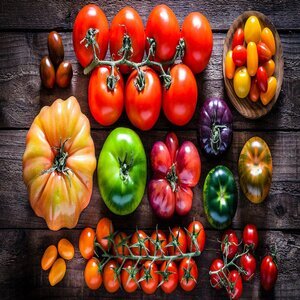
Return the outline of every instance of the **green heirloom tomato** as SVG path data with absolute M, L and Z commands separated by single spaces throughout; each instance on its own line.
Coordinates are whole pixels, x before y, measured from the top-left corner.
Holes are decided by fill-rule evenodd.
M 99 156 L 97 174 L 98 172 L 98 184 L 102 198 L 109 209 L 114 213 L 120 215 L 124 215 L 132 213 L 140 203 L 144 193 L 146 183 L 147 171 L 147 165 L 145 151 L 139 136 L 131 129 L 119 127 L 115 129 L 110 133 L 105 142 Z
M 232 173 L 227 167 L 223 166 L 217 166 L 210 171 L 207 176 L 204 184 L 203 193 L 204 209 L 208 220 L 211 225 L 215 228 L 221 230 L 229 226 L 230 225 L 235 214 L 237 209 L 238 193 L 236 183 Z

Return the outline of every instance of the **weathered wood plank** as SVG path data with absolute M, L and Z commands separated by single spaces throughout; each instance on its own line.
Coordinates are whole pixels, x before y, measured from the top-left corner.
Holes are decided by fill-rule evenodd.
M 273 158 L 273 181 L 269 197 L 264 203 L 257 205 L 250 203 L 241 192 L 237 213 L 233 222 L 234 228 L 242 228 L 247 222 L 253 222 L 261 229 L 295 229 L 300 228 L 299 207 L 300 183 L 299 170 L 300 150 L 299 146 L 300 132 L 292 132 L 288 133 L 282 132 L 264 132 L 259 134 L 269 145 Z M 0 183 L 0 228 L 46 228 L 44 220 L 35 216 L 29 205 L 26 189 L 22 181 L 22 165 L 21 158 L 24 151 L 26 131 L 7 130 L 0 130 L 0 173 L 3 174 Z M 124 221 L 124 217 L 119 217 L 110 213 L 100 197 L 95 173 L 93 195 L 91 201 L 87 209 L 81 215 L 78 226 L 80 228 L 90 225 L 95 225 L 101 216 L 107 215 L 115 221 L 119 228 L 129 228 L 134 229 L 137 224 L 145 228 L 151 228 L 158 222 L 165 227 L 169 225 L 155 217 L 151 210 L 146 195 L 138 209 Z M 240 152 L 245 141 L 256 134 L 255 132 L 235 132 L 232 147 L 225 157 L 219 160 L 209 161 L 202 155 L 202 173 L 200 183 L 194 190 L 194 197 L 193 208 L 190 214 L 184 218 L 176 217 L 170 221 L 170 225 L 195 218 L 201 218 L 206 227 L 210 227 L 204 215 L 202 200 L 202 189 L 205 177 L 210 169 L 219 164 L 224 164 L 232 170 L 237 180 L 237 163 Z M 146 135 L 140 135 L 148 155 L 154 142 L 164 138 L 166 132 L 156 131 L 151 131 Z M 108 132 L 96 130 L 92 133 L 96 148 L 97 158 Z M 198 145 L 195 131 L 179 131 L 178 136 L 181 141 L 189 139 Z M 150 177 L 150 170 L 148 176 Z

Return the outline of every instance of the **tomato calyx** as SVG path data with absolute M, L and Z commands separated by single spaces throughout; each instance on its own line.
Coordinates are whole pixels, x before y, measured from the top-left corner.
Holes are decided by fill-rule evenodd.
M 200 229 L 197 233 L 196 230 L 195 225 L 194 223 L 193 230 L 191 233 L 188 229 L 185 228 L 185 230 L 187 234 L 191 240 L 190 246 L 189 244 L 190 250 L 191 250 L 193 245 L 195 246 L 196 250 L 199 254 L 201 253 L 197 238 L 198 238 L 199 235 L 202 229 Z
M 153 278 L 151 274 L 153 261 L 152 261 L 149 266 L 150 267 L 146 267 L 144 264 L 143 267 L 144 275 L 140 278 L 138 282 L 145 281 L 148 283 L 152 278 Z
M 120 166 L 120 169 L 119 174 L 122 181 L 127 182 L 129 177 L 129 170 L 132 168 L 133 164 L 133 156 L 131 153 L 131 157 L 129 161 L 128 162 L 127 155 L 127 151 L 124 158 L 122 161 L 120 157 L 118 157 L 118 161 Z
M 138 248 L 139 254 L 139 255 L 143 255 L 142 254 L 143 249 L 147 254 L 149 253 L 149 249 L 146 247 L 145 242 L 149 240 L 149 237 L 143 238 L 139 235 L 138 229 L 136 229 L 137 237 L 137 242 L 129 246 L 129 249 L 134 248 Z
M 173 260 L 169 260 L 166 265 L 166 266 L 163 271 L 157 271 L 156 273 L 162 276 L 162 279 L 158 286 L 159 287 L 164 283 L 169 281 L 170 274 L 171 275 L 176 273 L 174 272 L 169 270 L 169 267 L 172 261 Z
M 195 277 L 191 274 L 192 269 L 192 265 L 190 265 L 190 259 L 188 259 L 188 264 L 187 268 L 183 267 L 184 273 L 184 274 L 181 279 L 181 282 L 184 281 L 187 283 L 191 280 L 193 280 L 196 284 L 197 282 L 197 281 Z
M 226 125 L 222 125 L 214 123 L 213 123 L 211 131 L 211 139 L 210 137 L 211 148 L 216 156 L 219 153 L 222 142 L 221 128 L 222 129 L 228 128 L 227 127 Z
M 86 35 L 80 42 L 80 44 L 85 43 L 85 47 L 88 48 L 90 46 L 92 46 L 94 50 L 95 48 L 96 47 L 100 51 L 98 43 L 96 41 L 96 34 L 100 33 L 99 32 L 99 30 L 94 28 L 89 28 L 87 31 Z
M 174 247 L 175 251 L 178 250 L 181 255 L 183 255 L 183 253 L 180 247 L 181 245 L 179 241 L 180 229 L 181 228 L 178 228 L 177 233 L 175 236 L 173 232 L 170 228 L 170 233 L 172 240 L 169 244 L 166 245 L 166 247 Z
M 130 267 L 125 267 L 121 269 L 125 270 L 128 274 L 128 278 L 126 284 L 127 286 L 131 280 L 139 286 L 139 282 L 136 278 L 138 273 L 139 273 L 139 271 L 137 267 L 138 260 L 137 262 L 134 266 Z
M 177 189 L 178 178 L 176 170 L 176 165 L 173 163 L 168 172 L 166 176 L 166 178 L 168 181 L 171 187 L 173 192 L 175 192 Z

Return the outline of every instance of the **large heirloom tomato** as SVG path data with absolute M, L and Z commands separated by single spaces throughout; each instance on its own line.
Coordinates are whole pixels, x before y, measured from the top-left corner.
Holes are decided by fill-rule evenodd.
M 192 207 L 193 193 L 191 188 L 195 186 L 199 180 L 201 172 L 201 159 L 195 146 L 191 141 L 186 141 L 179 147 L 177 136 L 173 133 L 169 133 L 166 138 L 165 142 L 159 141 L 154 144 L 151 153 L 151 165 L 154 172 L 154 179 L 151 180 L 148 186 L 148 198 L 153 209 L 158 216 L 162 218 L 169 218 L 173 215 L 175 210 L 180 215 L 184 215 L 188 213 Z
M 27 135 L 25 152 L 23 158 L 23 178 L 28 189 L 29 199 L 31 206 L 37 215 L 45 219 L 50 230 L 58 230 L 63 227 L 72 228 L 76 226 L 80 213 L 89 203 L 92 191 L 93 181 L 93 174 L 96 167 L 95 151 L 93 141 L 90 135 L 90 124 L 86 116 L 81 112 L 80 107 L 75 97 L 70 97 L 65 101 L 58 99 L 49 107 L 45 105 L 34 120 Z
M 232 173 L 227 167 L 223 166 L 217 166 L 210 171 L 207 176 L 204 183 L 203 191 L 203 195 L 204 209 L 208 220 L 211 225 L 215 228 L 221 230 L 225 228 L 230 225 L 235 214 L 237 207 L 238 197 L 238 193 L 236 183 Z
M 144 193 L 146 183 L 147 171 L 147 166 L 146 157 L 142 142 L 137 134 L 131 129 L 119 127 L 115 129 L 110 133 L 105 142 L 99 156 L 97 174 L 98 172 L 98 184 L 102 198 L 109 209 L 114 213 L 120 215 L 125 215 L 134 211 L 140 203 Z
M 272 159 L 269 147 L 264 140 L 258 137 L 251 137 L 245 144 L 241 152 L 238 165 L 239 175 L 241 187 L 244 193 L 249 200 L 254 203 L 259 203 L 263 201 L 267 196 L 269 192 L 271 184 L 272 178 Z

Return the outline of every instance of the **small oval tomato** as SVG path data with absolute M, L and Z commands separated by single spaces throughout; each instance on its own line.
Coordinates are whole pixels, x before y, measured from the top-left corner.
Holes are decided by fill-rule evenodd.
M 165 234 L 162 230 L 156 230 L 151 234 L 149 246 L 150 250 L 150 255 L 154 256 L 155 255 L 157 256 L 168 255 L 168 248 L 166 247 L 167 243 L 167 238 Z M 159 261 L 156 262 L 159 263 Z
M 273 59 L 271 59 L 269 60 L 263 64 L 263 66 L 265 69 L 267 73 L 268 78 L 272 76 L 274 74 L 275 70 L 275 63 Z
M 83 258 L 88 259 L 92 258 L 92 257 L 94 254 L 94 247 L 95 235 L 95 231 L 91 228 L 87 227 L 81 232 L 79 240 L 79 249 L 81 254 Z
M 247 20 L 245 24 L 244 30 L 245 38 L 246 43 L 253 42 L 257 43 L 260 41 L 261 37 L 261 26 L 259 21 L 257 17 L 255 16 L 250 16 Z
M 160 286 L 163 291 L 167 294 L 169 294 L 173 292 L 176 288 L 178 284 L 178 271 L 176 263 L 173 261 L 169 261 L 171 262 L 164 261 L 160 268 L 160 273 L 159 280 L 161 284 Z
M 58 252 L 61 257 L 67 260 L 71 260 L 74 256 L 75 252 L 74 247 L 69 240 L 68 240 L 64 238 L 58 242 Z
M 274 54 L 275 56 L 276 50 L 275 39 L 273 34 L 271 30 L 267 27 L 266 27 L 262 30 L 261 35 L 261 41 L 267 45 L 267 46 L 270 50 L 273 56 Z
M 251 85 L 249 95 L 249 99 L 250 97 L 251 101 L 255 102 L 259 99 L 260 95 L 260 91 L 257 84 L 257 80 L 256 77 L 252 77 L 251 80 Z
M 149 238 L 147 234 L 142 230 L 138 230 L 132 235 L 131 240 L 131 250 L 134 255 L 146 256 L 149 252 Z M 135 245 L 137 246 L 132 246 Z
M 115 260 L 110 260 L 105 266 L 103 272 L 103 283 L 105 288 L 107 292 L 111 293 L 115 293 L 120 287 L 120 285 L 117 273 L 118 265 Z
M 267 73 L 263 66 L 260 66 L 257 70 L 256 79 L 257 77 L 257 84 L 261 92 L 266 92 L 268 88 L 268 78 Z
M 226 288 L 228 294 L 230 298 L 230 299 L 235 300 L 239 299 L 241 297 L 243 290 L 243 286 L 242 279 L 238 271 L 237 270 L 233 270 L 229 272 L 228 279 L 231 284 L 231 285 Z
M 154 294 L 157 288 L 159 279 L 157 266 L 155 262 L 150 261 L 146 261 L 143 265 L 140 272 L 140 280 L 141 280 L 140 284 L 143 291 L 147 294 Z
M 247 46 L 247 69 L 250 76 L 254 76 L 256 74 L 258 67 L 258 56 L 256 44 L 253 42 L 249 42 Z
M 70 85 L 71 80 L 73 76 L 73 72 L 72 65 L 71 63 L 67 61 L 62 61 L 64 62 L 61 62 L 56 71 L 56 83 L 59 87 L 64 88 L 65 88 Z
M 56 261 L 57 257 L 57 249 L 55 245 L 50 245 L 45 251 L 42 257 L 41 262 L 41 266 L 43 270 L 48 270 L 53 264 Z
M 198 277 L 198 268 L 194 259 L 185 257 L 181 261 L 179 267 L 179 279 L 180 285 L 183 290 L 188 292 L 194 289 L 196 285 Z
M 235 72 L 235 73 L 233 81 L 234 86 L 234 90 L 236 94 L 239 98 L 245 98 L 248 94 L 250 90 L 251 84 L 251 79 L 249 75 L 246 67 L 239 67 Z
M 116 254 L 121 255 L 128 256 L 129 252 L 129 250 L 127 246 L 125 245 L 128 245 L 128 238 L 127 234 L 123 232 L 118 232 L 114 238 L 114 243 L 115 247 L 113 247 L 113 253 Z M 122 261 L 121 257 L 120 259 L 119 257 L 118 262 L 121 263 Z
M 221 280 L 224 279 L 224 275 L 223 272 L 220 272 L 218 276 L 218 274 L 211 274 L 210 277 L 210 283 L 212 287 L 219 290 L 220 289 L 223 287 Z M 214 259 L 210 267 L 210 271 L 213 272 L 218 271 L 224 267 L 224 263 L 223 260 L 219 259 Z M 221 277 L 221 279 L 219 278 Z
M 244 41 L 244 32 L 242 28 L 238 28 L 235 32 L 233 37 L 232 44 L 232 50 L 238 45 L 242 45 L 243 47 Z
M 238 239 L 236 234 L 233 230 L 229 229 L 224 232 L 224 233 L 221 240 L 221 250 L 223 254 L 226 258 L 226 255 L 228 259 L 232 259 L 236 254 L 238 250 L 238 246 L 239 244 Z
M 124 265 L 121 272 L 121 282 L 124 289 L 127 293 L 131 293 L 135 291 L 138 287 L 139 274 L 138 270 L 133 262 L 129 260 L 127 260 Z
M 240 265 L 246 272 L 246 274 L 243 274 L 242 272 L 242 276 L 243 280 L 248 281 L 249 281 L 253 278 L 256 268 L 256 260 L 254 256 L 250 253 L 245 253 L 247 254 L 242 255 L 240 259 Z
M 232 50 L 231 50 L 227 52 L 225 60 L 225 74 L 228 79 L 232 79 L 234 77 L 235 69 L 235 65 L 232 58 Z
M 247 51 L 245 47 L 241 45 L 237 45 L 233 50 L 232 58 L 235 65 L 239 67 L 245 65 L 247 60 Z
M 109 251 L 109 250 L 111 246 L 111 242 L 106 238 L 113 234 L 114 230 L 113 225 L 111 220 L 107 218 L 101 218 L 98 223 L 97 226 L 96 231 L 96 235 L 97 241 L 105 251 Z
M 258 232 L 256 226 L 252 224 L 247 224 L 244 229 L 243 232 L 243 244 L 248 246 L 249 248 L 250 246 L 253 251 L 257 248 L 259 239 L 258 236 Z
M 257 45 L 257 49 L 259 61 L 260 63 L 264 63 L 271 59 L 272 55 L 271 51 L 265 43 L 261 42 L 260 41 Z
M 53 31 L 49 33 L 47 41 L 49 56 L 52 62 L 55 66 L 57 66 L 63 61 L 64 57 L 64 48 L 62 40 L 61 35 L 55 31 Z
M 178 255 L 182 253 L 186 253 L 187 247 L 187 242 L 186 235 L 184 231 L 184 230 L 179 227 L 174 227 L 169 234 L 168 243 L 173 245 L 168 248 L 169 250 L 169 254 L 172 255 Z
M 54 87 L 55 81 L 55 70 L 53 65 L 51 61 L 48 56 L 46 56 L 41 60 L 40 67 L 40 76 L 43 86 L 49 89 L 51 89 Z
M 100 271 L 100 263 L 98 259 L 94 257 L 87 262 L 84 272 L 84 278 L 86 283 L 89 288 L 93 290 L 97 290 L 101 286 L 102 282 L 102 275 Z
M 199 250 L 201 253 L 204 249 L 206 238 L 206 236 L 204 228 L 201 222 L 197 221 L 194 221 L 189 224 L 188 228 L 188 232 L 186 236 L 187 238 L 188 251 L 193 252 Z
M 260 278 L 261 284 L 264 289 L 264 290 L 269 291 L 273 288 L 277 280 L 278 272 L 278 268 L 276 263 L 271 255 L 268 255 L 263 258 L 260 269 Z
M 266 92 L 264 94 L 263 91 L 260 95 L 260 98 L 263 104 L 266 105 L 272 100 L 276 92 L 277 84 L 277 79 L 273 76 L 272 76 L 268 78 L 268 87 Z
M 49 273 L 49 282 L 51 286 L 53 286 L 60 282 L 64 277 L 65 276 L 66 268 L 66 264 L 64 259 L 62 258 L 58 258 L 53 264 Z

